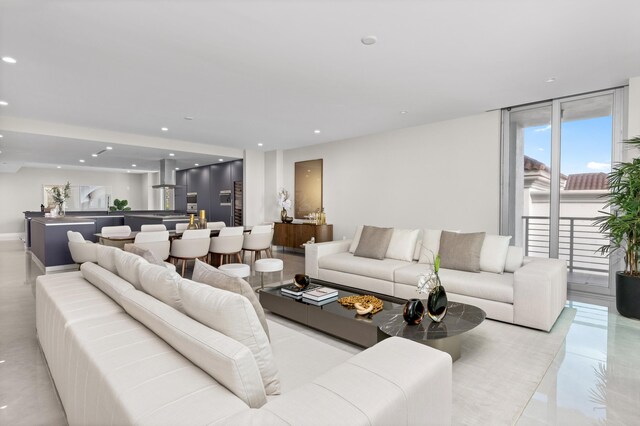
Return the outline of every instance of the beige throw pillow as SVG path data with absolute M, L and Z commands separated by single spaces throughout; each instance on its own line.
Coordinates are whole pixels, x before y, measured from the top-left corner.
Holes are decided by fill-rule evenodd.
M 247 281 L 237 276 L 230 276 L 214 267 L 196 259 L 192 276 L 192 280 L 201 283 L 209 285 L 224 290 L 233 292 L 241 295 L 248 299 L 255 310 L 259 320 L 268 338 L 270 339 L 268 327 L 264 311 L 254 291 Z
M 280 393 L 280 385 L 277 369 L 270 344 L 253 308 L 247 299 L 241 295 L 189 280 L 184 279 L 180 282 L 179 289 L 180 295 L 186 314 L 197 321 L 245 345 L 252 353 L 260 371 L 266 395 L 275 395 Z
M 138 290 L 142 290 L 139 278 L 139 267 L 143 264 L 149 264 L 142 258 L 132 253 L 129 253 L 119 249 L 114 249 L 114 257 L 117 274 L 130 283 Z
M 491 272 L 501 274 L 504 272 L 508 249 L 511 236 L 490 235 L 486 235 L 482 246 L 480 258 L 480 270 L 487 272 Z
M 446 231 L 442 231 L 439 250 L 441 262 L 441 268 L 450 269 L 473 272 L 480 272 L 480 257 L 483 243 L 485 236 L 485 232 L 462 234 L 464 233 L 455 233 Z
M 150 250 L 141 248 L 133 243 L 128 243 L 124 245 L 124 251 L 132 253 L 141 257 L 151 264 L 162 266 L 166 266 L 163 260 L 158 258 L 156 254 Z
M 184 313 L 184 308 L 179 293 L 179 284 L 181 280 L 181 276 L 177 273 L 163 266 L 147 263 L 139 266 L 139 280 L 143 291 L 157 299 L 179 311 Z
M 119 274 L 118 273 L 115 263 L 115 252 L 120 250 L 116 248 L 111 246 L 106 246 L 101 244 L 97 244 L 96 249 L 97 261 L 98 265 L 106 269 L 115 274 Z
M 381 260 L 385 258 L 386 253 L 393 234 L 393 228 L 382 228 L 370 226 L 364 226 L 362 232 L 358 245 L 354 253 L 354 256 L 364 257 Z

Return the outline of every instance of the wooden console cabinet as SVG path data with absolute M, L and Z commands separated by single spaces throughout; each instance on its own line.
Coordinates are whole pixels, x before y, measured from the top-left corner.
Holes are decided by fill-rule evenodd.
M 275 223 L 273 245 L 294 248 L 302 248 L 302 245 L 314 237 L 316 243 L 331 241 L 333 240 L 333 225 L 327 224 L 323 225 L 319 225 L 300 223 Z

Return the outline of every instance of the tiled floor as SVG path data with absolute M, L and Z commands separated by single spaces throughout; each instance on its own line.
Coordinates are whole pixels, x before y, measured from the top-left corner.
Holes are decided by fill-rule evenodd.
M 577 425 L 594 424 L 635 425 L 640 423 L 640 322 L 619 316 L 614 309 L 581 302 L 569 302 L 578 310 L 563 347 L 556 357 L 519 420 L 518 425 Z M 35 307 L 33 286 L 36 278 L 41 272 L 25 253 L 22 242 L 17 241 L 0 241 L 0 357 L 0 425 L 62 425 L 66 423 L 62 409 L 57 399 L 36 339 L 35 330 Z M 285 261 L 285 280 L 304 270 L 304 258 L 300 255 L 278 251 L 273 254 Z M 265 276 L 265 282 L 279 282 L 280 276 L 276 273 Z M 260 278 L 258 274 L 249 278 L 254 287 L 260 286 Z

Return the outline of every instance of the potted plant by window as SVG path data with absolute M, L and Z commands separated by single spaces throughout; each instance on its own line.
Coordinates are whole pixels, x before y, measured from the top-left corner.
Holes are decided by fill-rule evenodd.
M 616 306 L 619 313 L 624 316 L 632 318 L 640 319 L 640 275 L 638 267 L 640 248 L 640 158 L 635 158 L 629 162 L 621 162 L 615 165 L 607 177 L 610 192 L 605 196 L 607 201 L 604 207 L 610 207 L 610 212 L 600 211 L 603 215 L 598 217 L 594 223 L 609 240 L 609 244 L 600 247 L 598 251 L 605 255 L 609 255 L 619 250 L 623 250 L 625 262 L 625 270 L 616 272 Z M 631 147 L 640 147 L 640 135 L 623 142 Z

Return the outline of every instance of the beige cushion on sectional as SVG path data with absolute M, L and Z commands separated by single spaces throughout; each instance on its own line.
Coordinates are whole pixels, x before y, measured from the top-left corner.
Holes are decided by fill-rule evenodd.
M 148 264 L 148 262 L 139 256 L 135 254 L 116 249 L 114 253 L 114 257 L 117 273 L 121 277 L 132 284 L 137 290 L 142 290 L 139 278 L 139 267 L 144 264 Z
M 267 323 L 264 311 L 252 287 L 242 278 L 235 276 L 230 276 L 214 267 L 198 260 L 196 260 L 192 276 L 192 280 L 201 283 L 209 285 L 224 290 L 233 292 L 241 295 L 247 298 L 255 310 L 259 320 L 268 338 L 270 339 L 269 329 Z
M 393 228 L 383 228 L 371 226 L 364 226 L 361 235 L 360 240 L 354 254 L 354 256 L 376 259 L 384 259 L 386 253 L 393 234 Z
M 401 260 L 411 262 L 414 256 L 417 241 L 420 230 L 418 229 L 402 229 L 394 228 L 393 233 L 386 252 L 385 258 Z
M 259 369 L 267 396 L 281 393 L 277 369 L 273 357 L 271 346 L 254 309 L 246 298 L 241 295 L 184 279 L 179 286 L 181 299 L 186 314 L 205 325 L 245 345 L 253 354 Z
M 243 344 L 186 316 L 151 296 L 138 291 L 124 293 L 121 298 L 122 306 L 129 315 L 139 321 L 216 380 L 222 384 L 250 407 L 255 408 L 261 407 L 266 401 L 265 391 L 257 364 L 250 350 Z
M 441 235 L 440 245 L 438 254 L 440 255 L 440 267 L 442 268 L 473 272 L 480 272 L 480 259 L 482 247 L 485 236 L 485 232 L 471 233 L 455 233 L 443 231 Z
M 522 247 L 509 246 L 508 248 L 507 255 L 505 260 L 505 264 L 504 271 L 513 273 L 517 270 L 523 265 L 524 259 L 524 251 Z
M 119 274 L 118 273 L 115 263 L 115 253 L 118 249 L 114 247 L 97 244 L 96 247 L 96 251 L 97 261 L 98 265 L 106 269 L 115 274 Z
M 511 237 L 512 236 L 485 235 L 480 255 L 480 271 L 491 272 L 499 274 L 503 274 Z
M 179 285 L 181 278 L 179 274 L 164 267 L 147 263 L 139 266 L 139 280 L 142 290 L 168 305 L 179 311 L 184 313 L 184 309 L 179 292 Z

